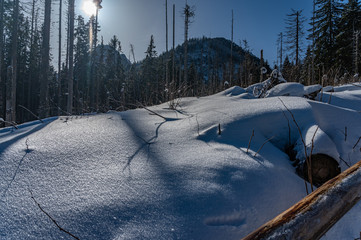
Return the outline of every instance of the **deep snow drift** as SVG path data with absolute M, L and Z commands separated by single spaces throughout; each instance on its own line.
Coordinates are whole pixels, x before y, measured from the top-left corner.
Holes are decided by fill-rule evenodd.
M 95 115 L 52 118 L 43 123 L 35 122 L 24 124 L 16 130 L 12 128 L 0 129 L 0 239 L 72 239 L 60 229 L 40 210 L 31 197 L 31 193 L 44 210 L 63 228 L 81 239 L 240 239 L 295 203 L 306 195 L 304 180 L 298 176 L 285 150 L 290 143 L 294 145 L 301 160 L 303 152 L 298 131 L 282 101 L 295 116 L 309 149 L 316 126 L 320 129 L 314 139 L 315 152 L 328 154 L 336 159 L 343 170 L 361 159 L 359 139 L 361 135 L 361 88 L 352 85 L 335 88 L 333 93 L 321 91 L 314 100 L 292 95 L 298 91 L 286 83 L 277 86 L 267 98 L 255 99 L 249 90 L 235 87 L 209 97 L 182 99 L 178 111 L 170 110 L 167 104 L 151 107 L 151 110 L 165 117 L 164 119 L 144 109 Z M 353 239 L 358 237 L 361 230 L 361 204 L 357 204 L 323 239 Z M 310 88 L 302 88 L 306 96 L 311 92 Z

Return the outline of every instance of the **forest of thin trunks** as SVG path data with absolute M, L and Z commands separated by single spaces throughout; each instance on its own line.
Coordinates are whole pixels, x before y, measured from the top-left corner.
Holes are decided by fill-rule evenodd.
M 313 16 L 309 21 L 310 25 L 307 48 L 301 45 L 301 37 L 305 38 L 304 29 L 305 20 L 302 16 L 302 10 L 294 11 L 287 17 L 285 34 L 281 34 L 277 46 L 279 51 L 277 64 L 270 67 L 260 53 L 260 59 L 254 56 L 245 40 L 238 46 L 233 40 L 200 38 L 188 40 L 187 30 L 184 43 L 158 56 L 153 36 L 146 47 L 145 59 L 136 63 L 132 44 L 131 49 L 132 62 L 122 54 L 122 46 L 116 35 L 108 43 L 104 43 L 96 15 L 85 21 L 83 17 L 74 15 L 75 0 L 63 1 L 46 0 L 38 1 L 0 0 L 0 120 L 0 126 L 24 122 L 51 116 L 126 110 L 170 101 L 168 107 L 175 108 L 180 101 L 171 101 L 177 98 L 208 95 L 234 85 L 245 87 L 268 78 L 267 73 L 262 73 L 265 69 L 269 74 L 272 68 L 279 68 L 287 81 L 296 81 L 308 85 L 312 84 L 333 85 L 353 81 L 359 81 L 358 70 L 360 66 L 359 57 L 361 22 L 360 3 L 356 0 L 350 0 L 345 3 L 334 0 L 315 0 Z M 195 14 L 194 9 L 186 5 L 183 9 L 186 30 Z M 66 36 L 61 36 L 62 18 L 67 19 Z M 67 44 L 55 44 L 50 41 L 50 34 L 59 36 L 59 41 Z M 56 59 L 51 56 L 50 48 L 58 50 L 60 58 Z M 50 12 L 57 11 L 59 19 L 50 19 L 55 15 Z M 101 8 L 101 0 L 95 0 L 96 7 Z

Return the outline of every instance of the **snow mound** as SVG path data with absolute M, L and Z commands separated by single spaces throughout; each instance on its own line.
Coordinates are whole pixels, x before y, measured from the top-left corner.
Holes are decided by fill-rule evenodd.
M 309 95 L 313 94 L 317 93 L 316 94 L 322 90 L 322 86 L 318 84 L 314 85 L 306 86 L 304 86 L 304 95 Z
M 334 159 L 339 159 L 340 155 L 337 150 L 337 148 L 335 144 L 327 134 L 317 125 L 313 125 L 305 130 L 303 134 L 305 143 L 307 148 L 307 156 L 310 156 L 312 150 L 312 154 L 326 154 Z M 305 161 L 306 158 L 304 149 L 304 145 L 301 139 L 298 139 L 296 145 L 295 149 L 297 152 L 296 158 Z
M 350 91 L 361 90 L 361 83 L 354 83 L 352 84 L 348 84 L 340 86 L 333 87 L 334 92 L 339 92 Z
M 332 155 L 343 170 L 361 159 L 361 116 L 356 105 L 360 103 L 361 91 L 344 91 L 333 95 L 329 104 L 300 97 L 278 97 L 254 99 L 254 89 L 234 87 L 221 93 L 206 97 L 181 99 L 178 110 L 171 110 L 166 103 L 148 108 L 153 112 L 143 109 L 95 115 L 52 118 L 42 123 L 38 121 L 21 125 L 19 129 L 5 128 L 0 130 L 0 239 L 61 239 L 69 237 L 58 229 L 31 198 L 31 193 L 44 210 L 58 222 L 60 226 L 81 239 L 240 239 L 294 204 L 306 195 L 304 180 L 297 175 L 296 170 L 286 152 L 287 147 L 294 146 L 300 159 L 303 151 L 299 131 L 293 120 L 297 122 L 310 153 L 313 138 L 314 152 Z M 338 239 L 348 239 L 359 234 L 358 224 L 361 220 L 361 206 L 359 203 L 331 232 L 337 232 Z M 278 95 L 287 90 L 286 86 L 294 86 L 286 91 L 301 87 L 296 84 L 279 84 Z M 317 85 L 312 91 L 303 87 L 303 94 L 319 90 Z
M 269 90 L 267 92 L 265 96 L 266 97 L 285 96 L 296 96 L 300 97 L 304 96 L 304 86 L 302 85 L 303 84 L 290 82 L 291 83 L 282 83 L 275 86 Z
M 233 86 L 235 87 L 232 87 L 220 93 L 228 96 L 238 96 L 246 92 L 245 89 L 242 88 L 238 86 Z

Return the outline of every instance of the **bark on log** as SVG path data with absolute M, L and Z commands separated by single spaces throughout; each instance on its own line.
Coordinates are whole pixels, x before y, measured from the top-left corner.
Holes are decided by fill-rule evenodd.
M 255 231 L 244 238 L 244 240 L 277 239 L 319 239 L 357 203 L 361 198 L 361 161 L 339 175 L 327 182 L 315 191 L 290 208 Z

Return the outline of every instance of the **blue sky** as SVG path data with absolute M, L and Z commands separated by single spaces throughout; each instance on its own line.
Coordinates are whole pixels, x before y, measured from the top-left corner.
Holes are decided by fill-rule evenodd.
M 312 0 L 305 0 L 301 1 L 297 0 L 188 0 L 188 5 L 194 5 L 196 10 L 194 21 L 190 27 L 189 32 L 189 37 L 220 37 L 231 38 L 231 13 L 233 8 L 234 14 L 234 40 L 238 45 L 242 39 L 247 39 L 251 48 L 256 56 L 260 56 L 260 50 L 263 49 L 265 58 L 272 65 L 276 62 L 277 50 L 276 44 L 277 36 L 280 32 L 284 32 L 286 15 L 291 13 L 291 9 L 299 10 L 303 9 L 303 13 L 307 20 L 304 28 L 309 29 L 308 21 L 312 11 Z M 129 55 L 130 44 L 134 44 L 136 59 L 140 60 L 144 58 L 146 49 L 152 34 L 154 35 L 156 48 L 158 53 L 165 51 L 166 40 L 165 37 L 165 0 L 103 0 L 103 8 L 99 13 L 99 22 L 101 26 L 100 36 L 103 36 L 106 44 L 113 35 L 117 35 L 121 42 L 124 54 Z M 168 0 L 169 47 L 171 49 L 172 39 L 172 5 L 176 4 L 176 45 L 181 44 L 184 40 L 184 27 L 183 18 L 181 12 L 185 4 L 185 0 Z M 82 0 L 77 1 L 77 8 L 78 14 L 85 14 L 80 10 Z

